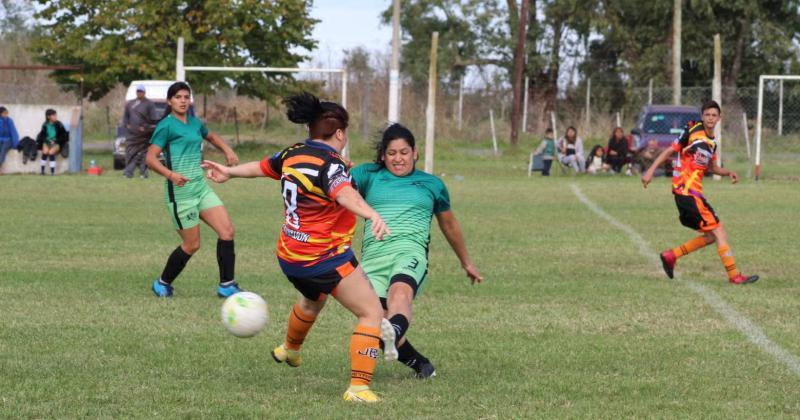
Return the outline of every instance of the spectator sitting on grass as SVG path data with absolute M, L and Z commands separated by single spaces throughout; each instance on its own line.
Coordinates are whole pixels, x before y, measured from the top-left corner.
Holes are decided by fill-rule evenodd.
M 622 171 L 622 167 L 626 164 L 628 156 L 628 143 L 625 137 L 624 130 L 620 127 L 616 127 L 608 141 L 607 148 L 607 154 L 605 158 L 605 161 L 614 172 L 619 173 Z
M 634 170 L 638 173 L 642 173 L 653 164 L 660 152 L 656 139 L 650 139 L 646 147 L 639 152 L 634 161 Z M 663 175 L 664 172 L 662 168 L 657 168 L 655 172 L 655 176 Z
M 554 132 L 553 132 L 552 128 L 547 128 L 543 139 L 537 148 L 534 152 L 534 155 L 541 155 L 543 164 L 542 175 L 545 176 L 549 176 L 552 163 L 556 153 L 555 141 L 553 137 Z
M 16 148 L 19 142 L 19 136 L 13 121 L 9 116 L 7 108 L 0 106 L 0 176 L 3 173 L 2 168 L 8 151 L 12 148 Z
M 604 163 L 604 148 L 600 145 L 595 145 L 592 149 L 588 158 L 586 162 L 586 171 L 591 174 L 596 174 L 600 172 L 606 172 L 609 170 L 609 166 Z
M 560 160 L 561 163 L 574 169 L 577 173 L 581 173 L 585 172 L 583 148 L 583 140 L 577 136 L 577 132 L 575 128 L 571 126 L 567 128 L 564 136 L 558 142 L 558 148 Z

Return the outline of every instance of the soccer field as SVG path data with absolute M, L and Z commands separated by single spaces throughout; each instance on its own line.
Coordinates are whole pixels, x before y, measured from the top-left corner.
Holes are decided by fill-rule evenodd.
M 682 244 L 695 234 L 679 225 L 667 178 L 659 178 L 645 191 L 636 177 L 524 177 L 523 157 L 486 158 L 454 156 L 437 162 L 465 233 L 470 252 L 487 282 L 471 287 L 437 227 L 433 229 L 429 283 L 417 300 L 409 339 L 436 364 L 438 376 L 430 381 L 417 381 L 404 365 L 379 361 L 372 387 L 384 399 L 377 405 L 352 405 L 340 399 L 350 377 L 347 348 L 354 317 L 331 301 L 306 340 L 303 365 L 295 369 L 274 363 L 268 352 L 282 341 L 288 311 L 298 295 L 280 271 L 273 250 L 283 214 L 278 184 L 270 180 L 235 180 L 214 188 L 226 204 L 236 228 L 237 281 L 268 300 L 271 321 L 266 330 L 252 339 L 237 339 L 223 330 L 219 314 L 221 302 L 214 294 L 217 275 L 214 232 L 203 227 L 204 244 L 175 283 L 175 299 L 154 299 L 148 287 L 178 242 L 163 203 L 161 178 L 125 180 L 118 172 L 101 176 L 0 176 L 0 196 L 4 197 L 0 217 L 0 417 L 57 418 L 69 417 L 394 418 L 675 417 L 711 418 L 800 417 L 800 312 L 797 247 L 800 187 L 790 179 L 732 184 L 706 180 L 706 193 L 729 233 L 737 264 L 744 272 L 761 274 L 761 281 L 747 286 L 730 286 L 713 246 L 680 260 L 677 280 L 668 280 L 651 253 Z

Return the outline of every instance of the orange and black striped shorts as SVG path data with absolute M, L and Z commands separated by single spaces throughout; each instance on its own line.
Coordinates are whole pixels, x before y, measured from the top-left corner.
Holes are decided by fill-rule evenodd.
M 679 211 L 679 217 L 681 224 L 689 228 L 703 232 L 708 232 L 718 227 L 719 223 L 719 219 L 713 209 L 705 199 L 705 198 L 694 195 L 682 195 L 674 194 L 676 205 Z

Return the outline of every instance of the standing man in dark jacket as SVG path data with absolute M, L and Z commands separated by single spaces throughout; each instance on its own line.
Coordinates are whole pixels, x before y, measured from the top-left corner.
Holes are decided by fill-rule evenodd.
M 123 126 L 126 130 L 125 153 L 126 163 L 124 171 L 124 175 L 128 178 L 132 178 L 136 167 L 139 167 L 142 178 L 147 178 L 148 174 L 148 169 L 145 161 L 145 157 L 149 142 L 150 137 L 158 120 L 154 103 L 145 97 L 145 87 L 139 84 L 136 89 L 136 98 L 127 102 L 125 108 L 123 118 Z

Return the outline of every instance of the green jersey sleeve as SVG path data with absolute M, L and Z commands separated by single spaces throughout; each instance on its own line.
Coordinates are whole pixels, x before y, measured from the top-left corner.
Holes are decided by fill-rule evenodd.
M 451 207 L 449 193 L 446 187 L 442 181 L 437 179 L 436 189 L 434 192 L 434 206 L 433 210 L 434 214 L 438 214 L 450 210 Z
M 350 174 L 357 189 L 362 196 L 366 196 L 371 174 L 375 172 L 370 170 L 377 165 L 370 163 L 366 163 L 368 164 L 363 164 L 351 169 Z
M 164 149 L 168 143 L 169 133 L 169 126 L 166 119 L 165 119 L 158 123 L 151 137 L 150 143 Z

